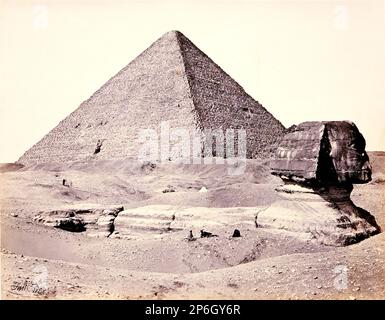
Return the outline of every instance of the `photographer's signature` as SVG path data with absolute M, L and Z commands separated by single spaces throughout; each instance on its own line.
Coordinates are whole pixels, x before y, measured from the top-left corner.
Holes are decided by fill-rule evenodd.
M 32 281 L 28 280 L 23 280 L 25 281 L 14 281 L 11 286 L 11 291 L 16 291 L 20 292 L 21 291 L 26 292 L 30 292 L 34 294 L 41 295 L 51 295 L 56 293 L 56 289 L 45 288 L 40 286 Z

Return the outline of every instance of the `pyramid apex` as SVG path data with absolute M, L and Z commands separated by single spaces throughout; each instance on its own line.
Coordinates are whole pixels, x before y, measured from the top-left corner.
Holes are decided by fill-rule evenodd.
M 169 31 L 164 34 L 163 34 L 161 38 L 166 37 L 177 37 L 183 35 L 180 31 L 176 30 L 173 30 Z
M 167 33 L 174 34 L 183 34 L 178 30 L 171 30 L 166 33 L 167 35 Z

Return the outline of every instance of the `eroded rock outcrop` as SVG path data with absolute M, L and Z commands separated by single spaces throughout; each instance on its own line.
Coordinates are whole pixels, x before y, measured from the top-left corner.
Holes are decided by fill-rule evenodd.
M 198 207 L 184 207 L 169 205 L 150 205 L 142 207 L 127 209 L 119 213 L 118 217 L 114 220 L 115 231 L 110 237 L 123 238 L 134 238 L 154 235 L 169 232 L 185 230 L 192 230 L 197 233 L 202 229 L 211 229 L 224 226 L 228 227 L 243 224 L 254 226 L 254 222 L 255 216 L 258 210 L 253 207 L 216 208 Z
M 345 121 L 334 121 L 332 122 L 306 122 L 299 125 L 286 134 L 280 143 L 275 158 L 270 162 L 272 174 L 281 177 L 285 184 L 276 190 L 282 199 L 258 214 L 256 222 L 259 226 L 285 230 L 304 234 L 330 245 L 345 245 L 357 242 L 381 231 L 372 215 L 364 209 L 358 207 L 351 201 L 350 196 L 354 183 L 368 183 L 371 179 L 371 168 L 368 156 L 365 150 L 365 139 L 353 123 Z
M 114 221 L 119 212 L 123 211 L 123 207 L 117 206 L 106 208 L 88 208 L 81 206 L 82 207 L 61 208 L 63 209 L 48 211 L 42 211 L 34 217 L 34 221 L 45 224 L 45 225 L 73 232 L 86 232 L 86 235 L 98 237 L 108 237 L 114 230 Z

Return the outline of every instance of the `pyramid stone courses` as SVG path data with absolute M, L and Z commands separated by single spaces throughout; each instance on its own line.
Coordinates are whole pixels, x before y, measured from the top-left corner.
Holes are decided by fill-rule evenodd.
M 107 82 L 20 158 L 18 163 L 31 164 L 49 162 L 66 162 L 93 159 L 104 159 L 137 158 L 139 149 L 138 134 L 141 129 L 151 128 L 159 131 L 161 121 L 168 121 L 171 128 L 187 128 L 191 130 L 243 128 L 247 131 L 247 154 L 249 158 L 266 156 L 277 139 L 283 135 L 285 127 L 264 108 L 244 91 L 237 83 L 181 33 L 176 31 L 172 31 L 165 34 Z M 99 150 L 95 153 L 97 145 Z

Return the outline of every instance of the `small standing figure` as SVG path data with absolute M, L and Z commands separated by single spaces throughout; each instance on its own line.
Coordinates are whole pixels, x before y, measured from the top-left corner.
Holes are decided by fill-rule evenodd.
M 192 241 L 196 240 L 193 235 L 192 229 L 191 231 L 190 229 L 189 234 L 187 238 L 188 241 Z

